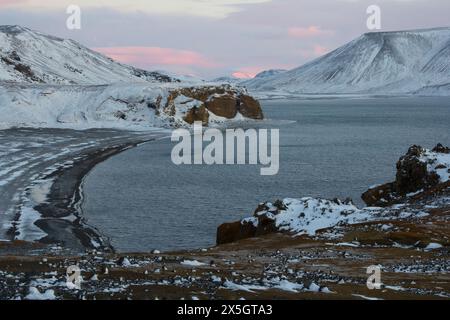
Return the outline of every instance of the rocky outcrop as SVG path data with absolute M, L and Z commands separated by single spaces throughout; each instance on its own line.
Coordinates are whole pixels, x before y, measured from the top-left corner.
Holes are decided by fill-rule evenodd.
M 257 100 L 250 96 L 246 95 L 240 95 L 239 98 L 238 111 L 245 117 L 253 119 L 263 119 L 263 113 L 260 104 Z
M 224 95 L 212 96 L 206 103 L 206 108 L 217 116 L 222 117 L 229 119 L 233 118 L 237 115 L 238 111 L 238 99 L 235 95 L 225 94 Z
M 314 235 L 316 231 L 337 225 L 341 223 L 353 223 L 357 221 L 366 221 L 368 215 L 354 206 L 350 199 L 343 201 L 336 199 L 332 200 L 311 198 L 293 199 L 288 198 L 283 200 L 278 200 L 273 203 L 268 202 L 260 204 L 252 216 L 237 222 L 223 224 L 218 228 L 216 241 L 218 245 L 229 243 L 245 239 L 276 233 L 282 233 L 302 235 Z
M 224 85 L 222 86 L 186 87 L 172 90 L 163 108 L 163 112 L 170 116 L 174 116 L 177 112 L 177 102 L 182 96 L 185 99 L 190 99 L 189 103 L 194 106 L 184 110 L 183 120 L 191 125 L 195 121 L 202 121 L 205 126 L 209 123 L 210 113 L 225 119 L 233 119 L 239 114 L 246 118 L 260 120 L 264 118 L 260 103 L 252 97 L 248 95 L 244 89 L 230 86 L 231 85 Z
M 283 201 L 277 201 L 272 205 L 268 203 L 260 204 L 254 213 L 254 217 L 235 222 L 222 224 L 218 227 L 216 241 L 217 245 L 235 242 L 241 240 L 265 235 L 277 232 L 277 228 L 274 219 L 268 217 L 277 214 L 284 208 L 282 202 Z M 265 214 L 269 212 L 269 215 Z
M 226 244 L 245 239 L 276 233 L 282 233 L 292 235 L 315 236 L 329 233 L 333 238 L 333 233 L 337 228 L 379 221 L 395 221 L 423 216 L 428 209 L 425 201 L 431 201 L 441 195 L 448 197 L 450 190 L 450 149 L 439 144 L 434 149 L 428 150 L 418 146 L 411 146 L 406 154 L 397 162 L 397 173 L 395 181 L 370 189 L 361 196 L 368 206 L 364 208 L 356 208 L 350 199 L 343 201 L 338 199 L 330 200 L 315 198 L 288 199 L 278 200 L 273 203 L 267 202 L 259 205 L 252 217 L 219 226 L 216 241 L 218 245 Z M 394 206 L 400 202 L 403 206 Z
M 194 122 L 201 121 L 203 125 L 207 125 L 209 121 L 209 113 L 204 105 L 203 105 L 199 107 L 194 107 L 189 110 L 186 114 L 183 120 L 189 124 L 193 124 Z
M 397 165 L 396 181 L 372 188 L 365 192 L 362 196 L 363 201 L 369 206 L 386 206 L 403 200 L 407 195 L 422 192 L 431 189 L 448 180 L 445 174 L 450 168 L 445 157 L 441 156 L 450 154 L 450 149 L 439 144 L 434 149 L 428 150 L 416 145 L 410 147 L 407 153 L 398 160 Z M 444 171 L 441 175 L 437 172 Z

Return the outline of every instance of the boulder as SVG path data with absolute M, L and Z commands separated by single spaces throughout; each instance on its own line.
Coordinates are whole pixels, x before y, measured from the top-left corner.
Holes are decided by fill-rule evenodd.
M 396 199 L 394 183 L 388 183 L 383 185 L 372 188 L 363 193 L 361 197 L 364 202 L 369 206 L 382 207 L 389 203 L 392 203 Z
M 426 189 L 436 185 L 439 183 L 439 176 L 437 176 L 436 172 L 428 172 L 427 163 L 422 160 L 421 157 L 425 152 L 424 148 L 415 145 L 410 147 L 406 155 L 400 158 L 397 164 L 397 171 L 395 185 L 395 192 L 401 195 L 406 195 L 404 194 L 415 192 L 422 189 Z
M 247 94 L 244 89 L 225 85 L 222 86 L 186 87 L 172 90 L 167 98 L 165 104 L 162 108 L 162 112 L 167 115 L 173 117 L 176 113 L 177 106 L 175 102 L 178 97 L 183 96 L 199 102 L 203 106 L 194 108 L 187 111 L 183 120 L 190 124 L 196 121 L 202 121 L 204 125 L 208 124 L 210 112 L 220 117 L 231 119 L 235 118 L 238 112 L 247 118 L 259 120 L 264 118 L 262 110 L 259 102 Z M 157 114 L 161 113 L 160 105 L 161 101 L 154 105 Z
M 220 245 L 235 242 L 244 239 L 250 238 L 255 236 L 256 232 L 256 228 L 250 223 L 241 223 L 241 221 L 237 221 L 230 223 L 226 223 L 219 226 L 217 230 L 217 236 L 216 241 L 217 245 Z
M 260 120 L 264 118 L 264 117 L 260 103 L 257 100 L 250 96 L 242 94 L 239 97 L 238 111 L 245 117 L 253 119 L 258 119 Z
M 437 186 L 441 183 L 440 178 L 435 169 L 447 168 L 442 164 L 436 164 L 434 169 L 429 166 L 436 161 L 430 155 L 430 151 L 419 146 L 414 145 L 409 148 L 407 153 L 398 160 L 396 167 L 397 171 L 396 176 L 396 181 L 372 188 L 365 192 L 362 196 L 363 201 L 369 206 L 378 206 L 382 207 L 390 205 L 404 199 L 408 194 L 427 191 Z M 445 153 L 450 153 L 450 149 L 439 144 L 431 150 L 433 154 Z
M 213 113 L 218 116 L 223 117 L 229 119 L 233 119 L 237 114 L 238 110 L 237 105 L 238 107 L 238 99 L 234 96 L 227 94 L 223 95 L 215 95 L 210 98 L 206 103 L 206 108 Z
M 192 124 L 197 121 L 201 121 L 203 125 L 207 125 L 209 120 L 209 113 L 204 105 L 203 105 L 199 107 L 200 108 L 195 107 L 189 110 L 185 116 L 184 119 L 187 123 Z

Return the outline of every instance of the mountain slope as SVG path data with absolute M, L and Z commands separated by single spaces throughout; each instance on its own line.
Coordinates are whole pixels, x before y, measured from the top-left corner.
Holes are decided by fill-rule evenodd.
M 0 130 L 15 127 L 64 128 L 78 129 L 97 128 L 114 128 L 138 130 L 147 130 L 153 127 L 177 127 L 188 126 L 197 120 L 206 125 L 220 124 L 227 121 L 240 120 L 247 118 L 262 119 L 263 115 L 259 103 L 247 95 L 245 89 L 217 83 L 207 83 L 198 79 L 186 77 L 180 79 L 157 72 L 150 72 L 118 63 L 71 40 L 66 40 L 57 38 L 17 26 L 0 26 Z
M 450 82 L 450 28 L 438 28 L 434 29 L 391 32 L 381 32 L 367 33 L 330 53 L 305 65 L 287 72 L 259 79 L 254 79 L 244 83 L 249 89 L 257 91 L 282 91 L 292 93 L 375 93 L 389 94 L 402 93 L 419 93 L 425 86 L 430 93 L 435 88 L 445 88 Z
M 120 82 L 170 82 L 178 80 L 157 72 L 151 72 L 118 63 L 107 57 L 83 46 L 72 40 L 62 39 L 47 35 L 19 26 L 0 26 L 0 80 L 7 81 L 34 83 L 61 84 L 80 84 L 84 85 L 99 84 L 106 84 Z

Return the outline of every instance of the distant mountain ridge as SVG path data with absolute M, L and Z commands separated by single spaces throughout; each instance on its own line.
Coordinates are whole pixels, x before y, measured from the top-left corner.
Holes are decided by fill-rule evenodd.
M 62 39 L 35 31 L 19 26 L 0 26 L 0 81 L 7 81 L 29 83 L 64 84 L 95 85 L 122 82 L 177 82 L 177 79 L 158 72 L 152 72 L 136 68 L 116 62 L 105 56 L 89 49 L 72 40 Z
M 367 94 L 450 94 L 450 39 L 450 27 L 418 30 L 367 33 L 343 46 L 317 59 L 298 68 L 283 73 L 250 80 L 243 83 L 252 91 L 281 91 L 289 93 L 334 94 L 344 94 L 348 93 Z

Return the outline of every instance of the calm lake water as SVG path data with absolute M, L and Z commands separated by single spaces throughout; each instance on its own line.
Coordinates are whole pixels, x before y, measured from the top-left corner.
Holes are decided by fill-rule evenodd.
M 379 98 L 375 99 L 343 99 L 262 101 L 267 121 L 261 126 L 280 129 L 280 170 L 277 176 L 260 176 L 258 166 L 175 166 L 171 161 L 172 143 L 168 140 L 149 143 L 116 156 L 99 165 L 90 173 L 85 182 L 85 202 L 83 207 L 89 224 L 97 227 L 107 236 L 118 251 L 147 251 L 153 249 L 167 250 L 200 248 L 215 245 L 216 228 L 222 223 L 232 221 L 251 215 L 259 202 L 273 201 L 279 198 L 308 196 L 331 198 L 352 198 L 361 206 L 360 196 L 369 186 L 390 181 L 394 178 L 396 161 L 414 143 L 431 148 L 439 142 L 450 145 L 450 102 L 448 98 Z

